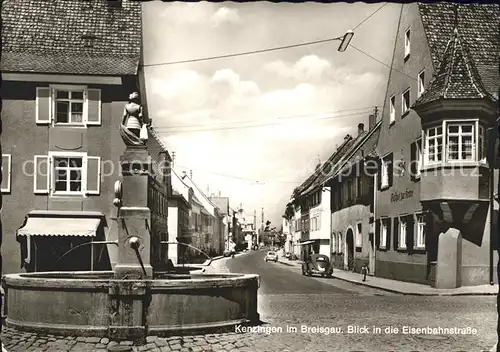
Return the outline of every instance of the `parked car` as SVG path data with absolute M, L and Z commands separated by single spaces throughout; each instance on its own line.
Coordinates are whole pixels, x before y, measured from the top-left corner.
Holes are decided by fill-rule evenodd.
M 270 252 L 267 252 L 265 259 L 266 262 L 271 261 L 277 262 L 278 261 L 278 257 L 277 253 L 273 251 L 268 251 Z
M 312 276 L 313 274 L 318 275 L 324 276 L 331 277 L 333 273 L 333 268 L 328 257 L 328 256 L 320 254 L 313 254 L 303 262 L 302 267 L 302 274 Z

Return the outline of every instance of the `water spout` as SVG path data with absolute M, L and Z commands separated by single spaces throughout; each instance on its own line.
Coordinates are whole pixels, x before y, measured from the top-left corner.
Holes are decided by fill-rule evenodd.
M 129 245 L 135 252 L 139 262 L 143 270 L 144 275 L 147 276 L 147 272 L 144 266 L 144 263 L 141 256 L 139 251 L 140 243 L 140 239 L 137 237 L 131 237 L 129 241 Z
M 118 246 L 118 241 L 98 241 L 94 242 L 86 242 L 76 246 L 72 248 L 66 252 L 60 257 L 56 260 L 56 264 L 67 255 L 73 251 L 81 247 L 86 245 L 99 244 L 113 244 Z
M 181 244 L 193 249 L 194 249 L 199 252 L 206 256 L 209 259 L 202 264 L 200 265 L 204 266 L 210 266 L 213 260 L 213 258 L 211 257 L 205 252 L 196 247 L 193 246 L 185 243 L 173 241 L 162 241 L 159 243 L 164 244 Z

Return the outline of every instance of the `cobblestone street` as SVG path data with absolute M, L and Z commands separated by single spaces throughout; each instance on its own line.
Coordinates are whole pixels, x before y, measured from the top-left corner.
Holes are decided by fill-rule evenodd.
M 9 328 L 3 328 L 3 342 L 8 351 L 47 351 L 51 352 L 125 350 L 124 346 L 131 346 L 131 351 L 269 351 L 346 351 L 486 351 L 496 343 L 496 316 L 494 296 L 434 297 L 403 296 L 367 290 L 362 286 L 350 285 L 333 279 L 326 285 L 325 280 L 306 277 L 278 263 L 264 263 L 262 251 L 239 255 L 234 259 L 223 259 L 213 263 L 215 271 L 227 269 L 241 271 L 245 268 L 262 276 L 261 294 L 259 298 L 259 312 L 264 325 L 259 327 L 260 331 L 247 331 L 243 328 L 230 333 L 162 338 L 150 336 L 144 345 L 134 346 L 130 340 L 118 343 L 105 338 L 83 337 L 63 337 L 18 332 Z M 418 328 L 424 327 L 441 328 L 470 328 L 469 334 L 411 334 L 402 332 L 403 326 Z M 309 287 L 306 293 L 300 293 L 300 283 Z M 348 326 L 358 326 L 357 332 L 349 333 Z M 373 331 L 374 326 L 382 329 L 378 334 Z M 369 332 L 362 331 L 365 325 Z

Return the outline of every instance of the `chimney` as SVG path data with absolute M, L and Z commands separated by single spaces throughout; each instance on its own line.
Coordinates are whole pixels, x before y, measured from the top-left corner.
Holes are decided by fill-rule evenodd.
M 187 176 L 186 171 L 182 171 L 182 177 L 181 178 L 183 179 Z
M 345 141 L 349 140 L 351 137 L 348 133 L 344 138 Z
M 364 125 L 363 123 L 359 123 L 358 126 L 358 136 L 364 133 Z
M 374 114 L 370 114 L 369 117 L 369 130 L 371 130 L 375 127 L 376 123 L 376 118 Z
M 190 171 L 190 179 L 194 178 L 193 177 L 193 173 L 191 169 Z

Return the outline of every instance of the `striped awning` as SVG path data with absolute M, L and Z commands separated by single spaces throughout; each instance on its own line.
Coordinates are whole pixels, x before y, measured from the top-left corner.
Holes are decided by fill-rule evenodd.
M 85 237 L 89 236 L 91 237 L 96 236 L 96 232 L 101 220 L 97 218 L 82 218 L 60 217 L 28 217 L 28 219 L 25 226 L 17 230 L 17 234 L 21 236 L 70 236 Z

